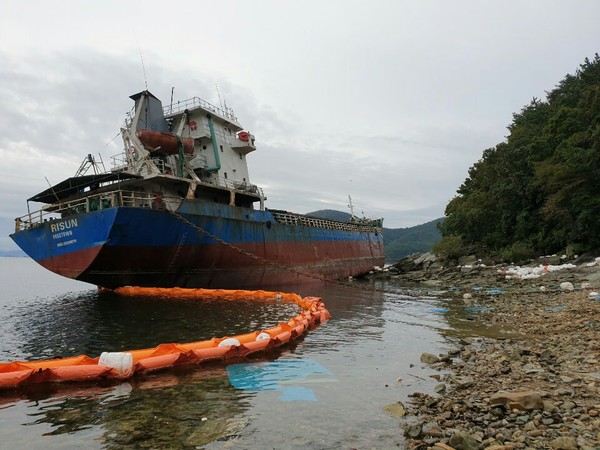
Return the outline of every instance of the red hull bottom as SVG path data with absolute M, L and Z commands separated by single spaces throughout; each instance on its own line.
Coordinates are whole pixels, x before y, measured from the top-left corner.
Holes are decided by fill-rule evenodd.
M 383 265 L 384 261 L 382 245 L 376 243 L 352 242 L 312 242 L 308 244 L 279 244 L 267 251 L 264 244 L 239 246 L 244 250 L 256 255 L 258 259 L 243 254 L 231 248 L 220 245 L 175 248 L 153 247 L 140 248 L 104 247 L 93 257 L 93 252 L 86 250 L 53 258 L 50 265 L 48 260 L 39 263 L 57 273 L 86 282 L 109 288 L 124 286 L 183 287 L 237 289 L 256 289 L 279 285 L 327 279 L 337 279 L 362 275 L 377 265 Z M 81 271 L 82 261 L 87 262 L 87 268 Z
M 101 246 L 97 246 L 65 255 L 57 256 L 39 261 L 39 264 L 45 268 L 53 272 L 68 278 L 78 279 L 84 271 L 90 267 L 98 255 L 102 247 Z

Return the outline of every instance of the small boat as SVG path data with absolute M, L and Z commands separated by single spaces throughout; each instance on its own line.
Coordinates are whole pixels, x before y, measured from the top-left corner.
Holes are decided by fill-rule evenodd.
M 263 190 L 250 182 L 246 158 L 256 150 L 255 136 L 241 126 L 230 108 L 217 107 L 197 97 L 163 107 L 159 99 L 146 90 L 131 96 L 134 106 L 121 129 L 125 151 L 115 157 L 112 169 L 106 170 L 102 161 L 88 154 L 75 175 L 29 198 L 28 213 L 16 219 L 13 239 L 28 255 L 45 268 L 63 276 L 108 288 L 127 286 L 250 289 L 300 282 L 315 278 L 323 280 L 358 276 L 384 264 L 382 219 L 351 218 L 348 222 L 325 219 L 266 208 Z M 29 202 L 43 203 L 41 209 L 31 212 Z

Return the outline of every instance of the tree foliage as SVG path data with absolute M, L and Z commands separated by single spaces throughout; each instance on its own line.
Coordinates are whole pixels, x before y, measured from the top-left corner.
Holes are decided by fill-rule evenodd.
M 597 53 L 592 60 L 586 58 L 574 75 L 568 75 L 552 90 L 546 93 L 546 101 L 535 98 L 519 112 L 514 114 L 512 123 L 508 126 L 509 134 L 506 141 L 484 151 L 481 159 L 470 168 L 468 176 L 446 208 L 446 220 L 439 226 L 444 240 L 460 238 L 463 245 L 493 254 L 501 254 L 516 248 L 526 248 L 538 253 L 553 253 L 572 246 L 583 250 L 600 248 L 600 58 Z

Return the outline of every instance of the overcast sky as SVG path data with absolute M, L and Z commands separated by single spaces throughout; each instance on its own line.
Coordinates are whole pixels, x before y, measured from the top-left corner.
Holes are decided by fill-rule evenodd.
M 248 156 L 251 181 L 263 187 L 268 197 L 267 207 L 303 213 L 325 208 L 347 211 L 349 193 L 358 212 L 370 217 L 384 217 L 387 228 L 409 227 L 438 218 L 467 175 L 468 168 L 481 157 L 483 150 L 504 141 L 512 116 L 534 97 L 542 98 L 568 73 L 573 73 L 581 62 L 600 50 L 600 1 L 324 1 L 133 1 L 61 2 L 1 0 L 0 17 L 0 250 L 17 248 L 8 237 L 15 217 L 26 213 L 26 199 L 47 187 L 46 177 L 53 184 L 75 173 L 86 153 L 101 154 L 108 168 L 111 156 L 121 151 L 120 124 L 134 103 L 127 97 L 146 87 L 166 104 L 173 86 L 176 100 L 198 96 L 218 105 L 217 84 L 223 100 L 235 110 L 241 124 L 256 136 L 258 150 Z

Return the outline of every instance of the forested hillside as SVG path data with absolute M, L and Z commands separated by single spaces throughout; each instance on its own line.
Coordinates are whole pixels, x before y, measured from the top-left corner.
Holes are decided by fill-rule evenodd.
M 388 228 L 383 228 L 384 249 L 387 263 L 395 262 L 406 256 L 416 252 L 428 252 L 434 244 L 440 240 L 441 236 L 439 231 L 437 225 L 443 219 L 436 219 L 436 220 L 420 225 L 412 227 L 394 229 Z M 349 213 L 333 210 L 321 210 L 307 214 L 311 216 L 335 220 L 348 221 L 351 217 Z
M 441 238 L 437 225 L 444 219 L 437 219 L 414 227 L 392 229 L 384 228 L 383 233 L 386 262 L 396 262 L 408 255 L 418 252 L 428 252 Z
M 470 168 L 468 176 L 446 208 L 446 218 L 441 227 L 443 239 L 435 249 L 448 254 L 475 250 L 508 257 L 525 257 L 562 251 L 578 252 L 600 248 L 600 58 L 597 53 L 592 61 L 586 58 L 573 75 L 568 75 L 553 89 L 547 92 L 545 101 L 535 98 L 519 112 L 514 114 L 512 123 L 508 126 L 509 134 L 506 141 L 484 151 L 482 158 Z

